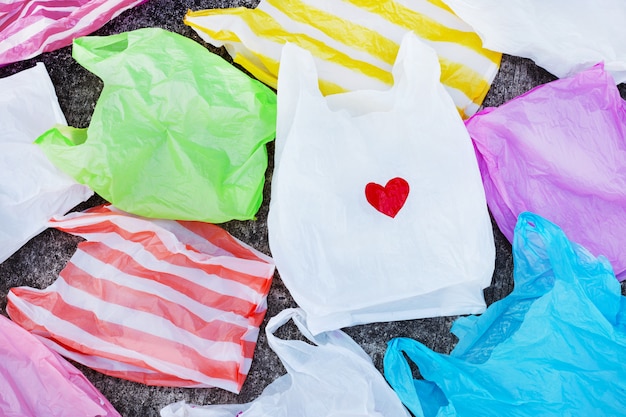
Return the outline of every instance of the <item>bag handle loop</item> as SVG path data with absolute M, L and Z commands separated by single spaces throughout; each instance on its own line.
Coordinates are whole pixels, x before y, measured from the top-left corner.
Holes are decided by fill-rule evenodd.
M 270 319 L 265 330 L 266 335 L 269 345 L 280 358 L 287 370 L 292 369 L 294 364 L 301 363 L 303 352 L 309 353 L 317 347 L 330 346 L 345 349 L 355 354 L 365 360 L 371 363 L 371 359 L 363 349 L 349 336 L 341 330 L 337 330 L 325 332 L 315 335 L 311 333 L 306 322 L 306 313 L 301 308 L 289 308 L 282 311 L 278 314 Z M 314 346 L 299 340 L 283 340 L 274 335 L 275 331 L 291 319 L 294 322 L 300 331 Z
M 443 392 L 436 383 L 429 381 L 415 380 L 405 353 L 412 362 L 417 364 L 416 360 L 420 357 L 427 361 L 435 362 L 436 358 L 428 356 L 429 350 L 420 343 L 409 338 L 398 337 L 391 340 L 388 344 L 383 363 L 385 377 L 402 402 L 411 412 L 416 417 L 425 417 L 425 410 L 433 411 L 433 416 L 437 409 L 444 406 L 448 403 Z M 428 404 L 420 402 L 420 397 L 427 399 Z

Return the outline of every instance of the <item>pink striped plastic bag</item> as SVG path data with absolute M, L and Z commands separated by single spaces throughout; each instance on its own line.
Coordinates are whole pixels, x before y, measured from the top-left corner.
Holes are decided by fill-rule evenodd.
M 7 311 L 12 319 L 41 338 L 44 343 L 62 355 L 106 374 L 151 385 L 197 387 L 218 387 L 238 393 L 242 386 L 250 367 L 261 323 L 266 311 L 266 298 L 274 271 L 273 261 L 267 256 L 239 241 L 217 226 L 207 223 L 147 219 L 130 215 L 108 205 L 54 219 L 50 226 L 85 238 L 56 281 L 44 290 L 25 287 L 12 288 L 9 293 Z
M 116 417 L 120 416 L 109 402 L 89 381 L 81 372 L 60 356 L 46 347 L 32 335 L 0 314 L 0 414 L 4 417 L 64 417 Z
M 87 35 L 95 31 L 124 11 L 142 3 L 147 0 L 77 0 L 73 1 L 27 0 L 5 0 L 0 3 L 0 65 L 7 64 L 31 58 L 45 52 L 49 52 L 70 45 L 75 38 Z

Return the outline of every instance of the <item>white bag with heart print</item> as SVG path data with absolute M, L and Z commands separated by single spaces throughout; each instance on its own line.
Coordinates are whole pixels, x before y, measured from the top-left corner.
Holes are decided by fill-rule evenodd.
M 278 112 L 275 160 L 268 225 L 270 246 L 280 276 L 296 301 L 307 313 L 310 329 L 314 333 L 358 324 L 448 315 L 481 313 L 486 308 L 482 290 L 490 284 L 494 266 L 495 253 L 492 229 L 482 184 L 470 138 L 452 100 L 439 82 L 440 69 L 435 52 L 412 34 L 408 34 L 403 39 L 393 71 L 395 85 L 387 91 L 362 90 L 323 97 L 318 88 L 315 65 L 309 53 L 290 43 L 283 50 L 278 85 Z

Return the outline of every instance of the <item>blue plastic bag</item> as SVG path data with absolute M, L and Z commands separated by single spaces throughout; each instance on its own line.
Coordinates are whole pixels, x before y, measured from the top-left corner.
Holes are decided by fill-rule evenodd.
M 450 355 L 436 353 L 417 341 L 406 338 L 397 338 L 390 341 L 384 360 L 384 372 L 387 379 L 404 403 L 416 417 L 489 416 L 624 416 L 626 411 L 626 361 L 622 360 L 626 352 L 626 297 L 621 296 L 620 287 L 609 262 L 602 256 L 595 258 L 583 247 L 570 241 L 559 227 L 537 215 L 526 212 L 520 215 L 515 229 L 513 246 L 515 289 L 508 297 L 491 305 L 483 315 L 459 318 L 451 330 L 460 340 Z M 407 358 L 418 366 L 423 379 L 414 379 Z

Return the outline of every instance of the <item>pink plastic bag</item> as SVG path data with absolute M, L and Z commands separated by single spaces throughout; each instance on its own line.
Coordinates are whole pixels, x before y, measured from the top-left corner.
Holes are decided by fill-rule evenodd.
M 0 314 L 0 414 L 4 417 L 59 417 L 63 416 L 74 417 L 116 417 L 120 416 L 108 401 L 89 381 L 81 372 L 57 354 L 50 350 L 28 332 Z
M 22 287 L 12 288 L 9 293 L 7 311 L 13 320 L 38 336 L 47 345 L 62 355 L 106 374 L 152 385 L 199 387 L 218 387 L 234 392 L 240 391 L 250 368 L 260 326 L 266 311 L 266 298 L 274 272 L 274 264 L 270 258 L 234 238 L 220 227 L 207 223 L 152 220 L 130 215 L 110 206 L 100 206 L 81 213 L 72 213 L 49 222 L 51 226 L 85 238 L 56 281 L 44 290 Z
M 90 34 L 101 27 L 124 11 L 146 1 L 147 0 L 83 0 L 71 1 L 63 0 L 59 1 L 41 0 L 37 1 L 25 0 L 9 0 L 0 2 L 0 65 L 7 64 L 31 58 L 45 52 L 49 52 L 70 45 L 73 39 Z
M 600 64 L 573 77 L 558 80 L 536 88 L 498 108 L 487 108 L 465 122 L 476 149 L 489 207 L 501 231 L 511 241 L 517 217 L 522 211 L 532 211 L 559 225 L 567 235 L 587 248 L 595 255 L 604 255 L 609 259 L 619 280 L 626 278 L 626 166 L 626 104 L 621 98 L 613 79 Z

